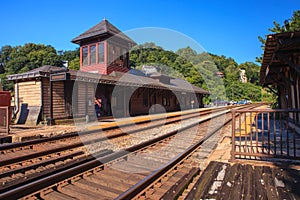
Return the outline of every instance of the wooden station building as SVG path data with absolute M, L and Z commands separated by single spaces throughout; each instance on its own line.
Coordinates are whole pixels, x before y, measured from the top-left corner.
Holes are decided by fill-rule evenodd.
M 278 98 L 279 107 L 282 109 L 300 109 L 300 42 L 300 32 L 284 32 L 286 33 L 272 34 L 267 36 L 261 69 L 260 74 L 260 81 L 262 85 L 269 88 L 277 94 Z M 300 116 L 295 116 L 297 121 L 300 122 Z M 277 91 L 273 90 L 276 87 Z
M 50 121 L 59 119 L 87 117 L 90 119 L 95 119 L 95 99 L 101 99 L 102 103 L 101 113 L 101 117 L 105 116 L 122 117 L 167 111 L 167 112 L 202 107 L 202 98 L 209 93 L 201 88 L 194 86 L 183 80 L 156 73 L 147 76 L 139 70 L 130 69 L 129 56 L 129 51 L 136 43 L 105 19 L 104 20 L 72 40 L 72 42 L 80 45 L 80 70 L 69 70 L 65 68 L 53 66 L 43 66 L 21 74 L 8 75 L 8 79 L 14 81 L 17 118 L 18 123 L 36 124 L 41 120 L 51 119 Z

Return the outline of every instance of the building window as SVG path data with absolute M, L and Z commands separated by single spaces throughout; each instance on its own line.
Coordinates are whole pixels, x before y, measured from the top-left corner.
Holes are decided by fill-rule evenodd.
M 174 101 L 174 105 L 178 106 L 177 105 L 179 104 L 176 94 L 174 97 L 173 95 Z
M 170 106 L 170 97 L 166 95 L 165 94 L 162 98 L 162 105 L 165 106 Z
M 112 64 L 112 63 L 114 60 L 114 55 L 115 51 L 114 53 L 114 48 L 112 44 L 109 44 L 108 53 L 108 64 Z
M 117 46 L 115 48 L 115 63 L 119 64 L 120 66 L 121 64 L 121 58 L 120 60 L 121 52 L 121 48 Z
M 90 64 L 96 64 L 96 45 L 91 45 L 90 48 Z
M 88 65 L 88 47 L 83 47 L 82 50 L 82 65 Z
M 148 107 L 148 100 L 149 96 L 148 89 L 145 89 L 143 93 L 143 103 L 144 107 Z
M 126 67 L 128 67 L 128 60 L 127 55 L 128 51 L 126 49 L 122 49 L 123 52 L 122 53 L 123 66 Z
M 104 63 L 104 43 L 102 42 L 98 44 L 98 63 Z

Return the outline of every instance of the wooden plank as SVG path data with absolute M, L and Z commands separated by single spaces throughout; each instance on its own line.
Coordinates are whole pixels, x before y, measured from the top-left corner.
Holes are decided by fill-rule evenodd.
M 267 198 L 270 199 L 278 199 L 278 197 L 274 182 L 274 177 L 273 177 L 271 168 L 266 166 L 263 166 L 263 172 L 262 177 L 264 181 L 266 190 Z
M 254 171 L 251 165 L 245 165 L 244 168 L 243 175 L 242 194 L 242 198 L 249 199 L 255 199 L 254 192 L 255 192 L 254 187 Z
M 232 200 L 240 200 L 243 194 L 242 188 L 243 186 L 243 179 L 244 179 L 242 171 L 243 173 L 244 169 L 244 165 L 239 165 L 239 174 L 238 172 L 236 176 L 235 175 L 234 183 L 232 187 Z
M 299 192 L 300 184 L 300 171 L 298 170 L 289 169 L 285 168 L 274 168 L 273 171 L 273 177 L 275 185 L 277 191 L 279 196 L 278 199 L 300 199 L 300 190 Z
M 232 199 L 234 194 L 233 195 L 233 191 L 232 187 L 233 189 L 234 182 L 240 170 L 240 165 L 236 164 L 226 171 L 228 172 L 226 173 L 224 178 L 225 184 L 223 184 L 221 190 L 220 188 L 220 193 L 219 195 L 220 199 Z
M 98 194 L 91 191 L 84 190 L 77 186 L 70 184 L 69 184 L 65 186 L 60 188 L 59 191 L 65 194 L 74 197 L 72 198 L 85 199 L 98 199 L 99 197 L 99 195 Z
M 49 193 L 44 196 L 42 196 L 42 199 L 49 200 L 54 200 L 52 199 L 59 200 L 74 200 L 74 198 L 70 196 L 60 193 L 56 191 L 53 191 Z
M 291 169 L 275 167 L 271 168 L 267 166 L 255 166 L 239 164 L 235 164 L 232 166 L 227 165 L 226 173 L 222 182 L 217 182 L 217 171 L 220 171 L 220 165 L 212 162 L 205 170 L 186 199 L 300 199 L 300 171 Z M 218 183 L 213 192 L 211 188 L 214 183 Z M 216 189 L 216 188 L 221 187 L 220 189 Z
M 29 113 L 27 117 L 26 122 L 25 124 L 28 125 L 33 125 L 33 126 L 37 125 L 38 121 L 38 118 L 40 114 L 41 110 L 41 106 L 30 106 L 28 107 Z
M 255 181 L 254 179 L 255 191 L 255 199 L 267 199 L 267 197 L 265 189 L 265 185 L 262 175 L 262 167 L 256 166 L 254 166 L 254 177 Z
M 212 161 L 204 171 L 199 179 L 196 183 L 192 190 L 189 194 L 186 199 L 190 199 L 188 200 L 195 199 L 205 199 L 207 195 L 211 185 L 212 185 L 213 181 L 216 177 L 223 164 L 223 163 L 216 162 Z
M 111 198 L 115 198 L 119 195 L 118 194 L 122 193 L 122 191 L 120 191 L 114 188 L 109 188 L 98 184 L 94 182 L 88 181 L 84 179 L 80 179 L 80 180 L 73 183 L 75 185 L 79 187 L 83 190 L 85 190 L 93 192 L 99 194 L 98 200 L 101 196 L 101 198 L 107 198 L 105 199 Z
M 167 192 L 163 195 L 161 199 L 173 199 L 177 198 L 180 194 L 185 188 L 188 184 L 189 183 L 191 182 L 193 177 L 199 174 L 200 170 L 199 168 L 191 168 L 189 172 L 179 179 Z
M 131 187 L 132 187 L 132 184 L 128 184 L 127 182 L 128 181 L 121 178 L 122 177 L 121 172 L 118 179 L 116 179 L 113 177 L 109 176 L 104 173 L 98 173 L 91 176 L 89 176 L 87 180 L 94 182 L 100 185 L 112 188 L 117 188 L 118 190 L 125 191 Z

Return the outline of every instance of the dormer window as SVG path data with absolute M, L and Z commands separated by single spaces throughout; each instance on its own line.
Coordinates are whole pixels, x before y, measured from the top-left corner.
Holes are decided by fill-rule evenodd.
M 96 45 L 91 45 L 90 48 L 90 65 L 95 64 L 96 64 Z
M 82 64 L 83 66 L 99 64 L 104 63 L 104 42 L 99 42 L 101 43 L 93 44 L 86 46 L 82 47 Z
M 99 63 L 104 63 L 104 43 L 102 42 L 100 43 L 98 43 L 98 63 L 101 64 Z
M 88 47 L 83 47 L 82 50 L 82 65 L 85 65 L 83 66 L 88 65 Z

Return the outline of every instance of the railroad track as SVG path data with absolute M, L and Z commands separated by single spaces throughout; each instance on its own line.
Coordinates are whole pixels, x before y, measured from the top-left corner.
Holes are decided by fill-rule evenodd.
M 162 166 L 174 158 L 174 149 L 180 149 L 180 151 L 189 147 L 172 142 L 173 146 L 170 147 L 157 155 L 146 158 L 146 156 L 152 154 L 147 151 L 152 148 L 155 152 L 159 145 L 166 146 L 170 141 L 172 137 L 180 137 L 179 141 L 185 141 L 185 144 L 195 141 L 204 141 L 203 130 L 201 135 L 194 135 L 193 138 L 189 138 L 191 134 L 186 133 L 202 121 L 200 120 L 187 126 L 139 144 L 128 147 L 124 150 L 118 151 L 113 153 L 111 150 L 102 150 L 96 153 L 92 156 L 81 150 L 75 150 L 69 147 L 63 151 L 72 151 L 72 153 L 68 152 L 62 153 L 56 160 L 52 158 L 42 162 L 44 165 L 52 170 L 41 170 L 41 163 L 34 163 L 36 169 L 41 171 L 33 170 L 32 165 L 27 165 L 20 167 L 11 167 L 20 163 L 14 163 L 10 165 L 9 170 L 5 171 L 1 177 L 3 180 L 11 178 L 14 180 L 10 182 L 6 180 L 5 184 L 2 184 L 3 188 L 0 197 L 11 198 L 18 198 L 34 192 L 33 197 L 44 198 L 57 198 L 61 197 L 66 198 L 75 194 L 75 197 L 86 198 L 95 195 L 99 198 L 99 194 L 111 198 L 122 197 L 123 192 L 139 180 L 148 178 L 147 172 L 155 170 L 157 167 Z M 101 185 L 95 186 L 99 183 L 95 183 L 97 177 L 112 183 L 111 187 Z M 123 168 L 136 171 L 142 169 L 146 171 L 145 173 L 120 173 L 119 170 Z M 198 173 L 196 168 L 185 168 L 187 175 L 193 177 L 191 173 Z M 37 193 L 35 191 L 53 183 L 55 185 Z M 118 179 L 116 184 L 108 177 L 123 177 L 126 179 Z M 203 123 L 209 124 L 210 116 L 206 119 L 202 119 Z M 180 120 L 175 117 L 167 123 L 170 123 Z M 186 119 L 195 118 L 195 115 L 187 115 Z M 215 118 L 219 115 L 219 117 L 228 111 L 221 111 Z M 201 129 L 206 130 L 209 128 L 203 124 Z M 76 187 L 82 188 L 81 192 L 77 195 L 78 191 Z M 112 133 L 112 138 L 118 138 L 119 133 L 114 136 Z M 88 175 L 93 181 L 84 179 Z M 103 163 L 110 162 L 104 165 L 100 165 L 99 160 Z M 93 174 L 96 172 L 94 178 L 87 174 Z M 55 164 L 51 163 L 51 159 L 55 160 Z M 12 175 L 16 177 L 22 178 L 13 179 Z M 66 165 L 65 160 L 70 160 Z M 160 126 L 158 123 L 152 126 Z M 142 126 L 141 130 L 147 129 Z M 132 130 L 132 133 L 139 132 Z M 86 133 L 88 135 L 94 131 Z M 151 163 L 151 168 L 147 165 Z M 84 194 L 85 190 L 89 194 Z M 135 164 L 134 161 L 140 161 Z M 62 181 L 57 183 L 58 179 Z M 99 137 L 97 140 L 102 141 Z M 94 137 L 91 141 L 95 141 Z M 73 186 L 76 181 L 76 186 Z M 49 156 L 50 154 L 44 154 Z M 48 176 L 42 176 L 44 174 Z M 115 189 L 117 186 L 118 190 Z M 4 175 L 9 174 L 9 176 Z
M 192 112 L 183 116 L 177 115 L 173 115 L 165 121 L 161 122 L 161 120 L 152 121 L 150 128 L 146 120 L 142 121 L 138 126 L 133 128 L 127 127 L 124 133 L 124 129 L 113 127 L 106 127 L 110 130 L 102 131 L 96 130 L 80 133 L 80 137 L 73 134 L 44 139 L 21 143 L 1 146 L 0 165 L 0 177 L 1 191 L 7 191 L 26 182 L 31 181 L 78 164 L 93 160 L 95 156 L 103 156 L 112 153 L 112 150 L 108 150 L 104 148 L 95 150 L 93 151 L 93 155 L 90 154 L 91 149 L 86 149 L 91 146 L 95 146 L 96 143 L 103 145 L 106 140 L 113 141 L 117 144 L 120 144 L 131 136 L 139 132 L 152 129 L 159 126 L 180 122 L 194 118 L 199 116 L 199 112 Z M 207 110 L 203 112 L 200 112 L 202 115 L 209 114 L 212 110 Z M 119 148 L 126 148 L 125 144 Z

